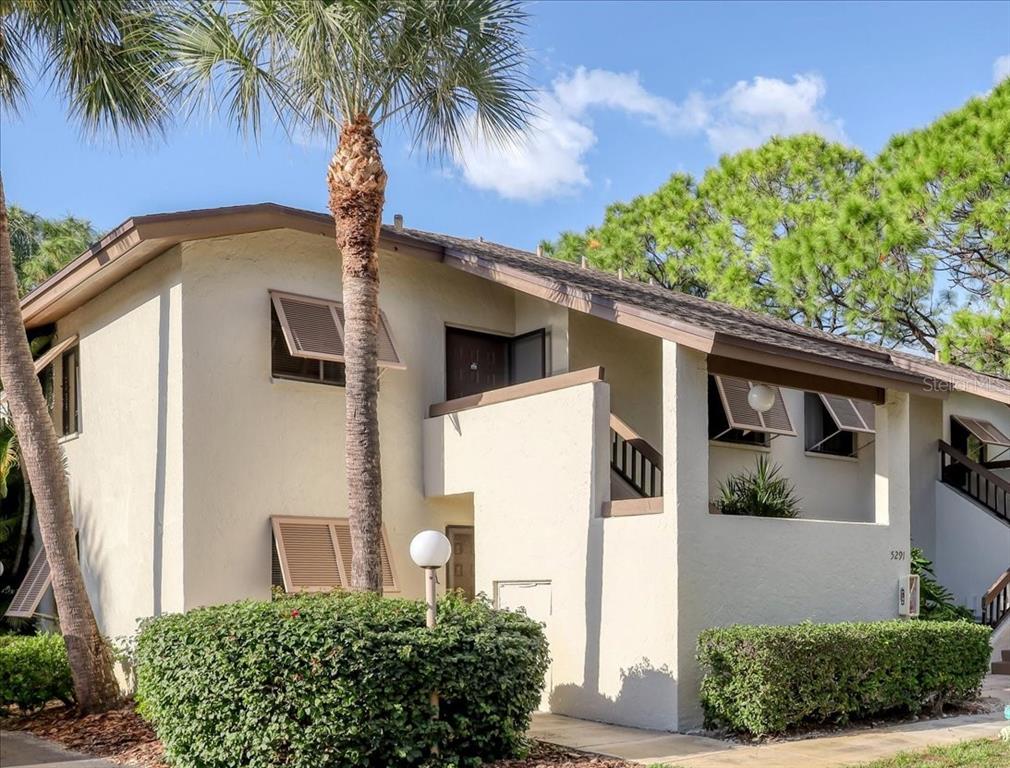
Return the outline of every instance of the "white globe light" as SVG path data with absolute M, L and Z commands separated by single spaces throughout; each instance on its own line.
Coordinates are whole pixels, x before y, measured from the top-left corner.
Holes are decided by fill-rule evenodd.
M 426 530 L 420 532 L 412 539 L 409 550 L 412 559 L 417 566 L 424 568 L 439 568 L 446 564 L 451 554 L 451 544 L 445 535 L 438 531 L 432 530 Z
M 764 384 L 756 384 L 750 388 L 747 397 L 748 403 L 752 409 L 758 412 L 763 413 L 771 409 L 775 401 L 775 393 L 772 388 Z

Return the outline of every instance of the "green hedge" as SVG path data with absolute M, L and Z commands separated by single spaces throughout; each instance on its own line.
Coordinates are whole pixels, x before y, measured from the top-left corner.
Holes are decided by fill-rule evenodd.
M 707 724 L 758 734 L 776 733 L 804 723 L 839 722 L 896 711 L 917 712 L 926 705 L 938 710 L 946 700 L 972 697 L 979 689 L 990 664 L 989 628 L 967 622 L 880 621 L 867 623 L 805 624 L 790 626 L 737 626 L 704 630 L 698 640 L 698 657 L 704 676 L 701 686 L 701 697 Z
M 173 764 L 182 768 L 319 768 L 342 766 L 422 765 L 432 761 L 431 746 L 438 746 L 438 765 L 467 765 L 515 754 L 523 748 L 531 713 L 536 708 L 548 663 L 547 643 L 540 625 L 523 615 L 493 610 L 486 604 L 452 596 L 439 603 L 439 626 L 433 631 L 425 628 L 424 604 L 358 593 L 300 597 L 269 602 L 243 602 L 151 619 L 142 626 L 137 645 L 137 696 L 140 712 L 152 722 Z M 440 692 L 440 718 L 432 719 L 430 692 Z
M 14 705 L 28 711 L 39 708 L 51 700 L 57 699 L 70 704 L 73 699 L 73 685 L 64 640 L 59 634 L 46 633 L 32 636 L 0 635 L 0 708 L 6 709 Z

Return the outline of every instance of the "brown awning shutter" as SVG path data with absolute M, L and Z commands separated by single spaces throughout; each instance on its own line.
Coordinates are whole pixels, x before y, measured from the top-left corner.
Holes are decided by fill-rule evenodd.
M 779 387 L 770 384 L 766 384 L 774 393 L 775 397 L 773 405 L 767 412 L 761 413 L 754 410 L 749 404 L 747 398 L 752 386 L 760 383 L 726 376 L 714 376 L 729 426 L 734 429 L 778 435 L 797 436 L 793 427 Z
M 989 421 L 981 419 L 957 415 L 952 416 L 957 421 L 983 443 L 994 446 L 1010 448 L 1010 438 Z
M 43 596 L 51 583 L 51 571 L 44 547 L 40 547 L 30 565 L 26 576 L 14 596 L 4 616 L 15 618 L 30 618 L 34 615 Z
M 271 299 L 282 328 L 284 337 L 291 356 L 341 362 L 345 359 L 344 337 L 343 333 L 344 315 L 341 302 L 330 300 L 303 296 L 270 290 Z M 380 312 L 378 339 L 378 355 L 380 367 L 404 368 L 395 346 L 385 314 Z
M 835 422 L 839 430 L 843 431 L 875 434 L 874 406 L 871 402 L 839 396 L 818 393 L 829 414 Z
M 275 551 L 279 562 L 285 590 L 289 593 L 303 591 L 328 591 L 334 588 L 350 588 L 352 554 L 349 521 L 345 518 L 290 517 L 276 516 L 271 518 L 274 536 Z M 380 545 L 380 553 L 384 592 L 395 592 L 399 589 L 388 551 L 388 541 L 383 527 Z
M 34 369 L 36 374 L 40 374 L 45 368 L 53 362 L 65 351 L 77 343 L 79 338 L 77 334 L 74 334 L 47 350 L 44 354 L 34 361 Z

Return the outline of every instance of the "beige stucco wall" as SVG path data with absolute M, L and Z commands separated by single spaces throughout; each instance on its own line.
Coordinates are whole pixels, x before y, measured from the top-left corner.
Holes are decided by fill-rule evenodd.
M 609 386 L 600 383 L 586 384 L 426 420 L 425 425 L 425 485 L 428 495 L 472 493 L 476 528 L 477 588 L 493 595 L 501 582 L 549 582 L 551 612 L 546 622 L 552 657 L 548 703 L 555 713 L 669 729 L 676 726 L 674 675 L 675 649 L 673 604 L 674 564 L 668 519 L 661 515 L 604 519 L 599 515 L 609 489 Z
M 108 636 L 132 635 L 138 618 L 183 609 L 182 509 L 183 472 L 182 455 L 182 293 L 180 249 L 175 249 L 134 273 L 57 323 L 60 338 L 79 333 L 80 363 L 81 432 L 61 439 L 67 462 L 72 503 L 79 532 L 82 569 L 99 625 Z M 54 414 L 59 425 L 61 362 L 56 361 Z
M 875 458 L 876 523 L 734 517 L 708 514 L 708 461 L 696 448 L 697 436 L 707 434 L 707 374 L 704 356 L 665 340 L 663 344 L 666 485 L 665 514 L 675 516 L 676 580 L 678 724 L 681 729 L 696 727 L 702 722 L 697 690 L 701 676 L 694 657 L 698 633 L 706 627 L 742 623 L 789 624 L 809 619 L 815 621 L 866 620 L 889 618 L 896 616 L 898 579 L 908 570 L 909 514 L 909 397 L 889 390 L 886 405 L 877 408 L 877 440 Z M 903 552 L 902 559 L 891 559 L 891 551 Z
M 270 379 L 270 288 L 335 299 L 341 297 L 340 262 L 326 238 L 281 231 L 184 244 L 183 255 L 186 368 L 185 449 L 186 471 L 186 607 L 268 595 L 270 582 L 270 515 L 346 515 L 343 457 L 344 392 L 340 387 Z M 381 303 L 407 370 L 385 370 L 380 381 L 379 407 L 382 454 L 384 519 L 403 595 L 423 595 L 422 573 L 408 561 L 408 543 L 417 530 L 472 523 L 469 499 L 425 500 L 422 489 L 421 426 L 430 404 L 444 400 L 444 325 L 457 324 L 512 335 L 516 326 L 514 294 L 492 283 L 412 256 L 383 252 L 380 258 Z
M 738 445 L 709 441 L 709 496 L 713 501 L 719 498 L 719 484 L 733 474 L 754 469 L 758 456 L 763 455 L 782 468 L 781 474 L 791 481 L 801 502 L 801 518 L 865 522 L 873 519 L 873 493 L 874 449 L 872 436 L 856 435 L 861 447 L 856 458 L 813 454 L 805 450 L 804 422 L 805 418 L 804 393 L 800 390 L 781 388 L 782 396 L 798 437 L 779 436 L 772 439 L 769 447 Z
M 910 452 L 912 494 L 911 503 L 911 541 L 913 546 L 920 548 L 930 557 L 934 557 L 936 550 L 936 488 L 938 484 L 939 468 L 938 441 L 943 433 L 943 417 L 944 403 L 941 399 L 923 396 L 911 396 L 910 403 L 911 435 Z
M 601 364 L 605 369 L 605 377 L 611 388 L 611 407 L 614 413 L 655 447 L 662 444 L 662 380 L 660 339 L 572 309 L 569 313 L 569 352 L 571 370 L 577 370 Z

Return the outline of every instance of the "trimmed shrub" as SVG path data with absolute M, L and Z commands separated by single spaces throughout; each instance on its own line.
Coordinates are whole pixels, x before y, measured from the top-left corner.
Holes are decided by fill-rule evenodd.
M 197 768 L 324 768 L 329 766 L 468 765 L 515 754 L 525 746 L 525 732 L 540 695 L 548 662 L 547 644 L 541 626 L 524 615 L 491 609 L 487 603 L 450 596 L 439 603 L 439 627 L 427 630 L 423 603 L 359 593 L 335 593 L 262 602 L 248 601 L 152 619 L 143 624 L 137 643 L 137 699 L 140 713 L 152 722 L 174 766 Z M 434 719 L 429 695 L 436 690 L 441 698 L 438 717 Z M 433 762 L 431 746 L 439 750 Z
M 51 700 L 58 699 L 68 704 L 73 701 L 73 684 L 64 640 L 59 634 L 45 633 L 31 636 L 0 635 L 0 708 L 4 709 L 15 706 L 27 711 L 40 708 Z
M 728 727 L 758 735 L 780 732 L 801 724 L 845 721 L 899 711 L 917 712 L 927 705 L 938 711 L 946 701 L 976 696 L 990 664 L 989 628 L 967 622 L 921 622 L 896 620 L 864 623 L 804 624 L 789 626 L 736 626 L 704 630 L 698 638 L 698 659 L 704 674 L 701 695 L 707 725 Z

